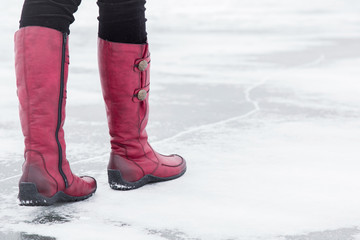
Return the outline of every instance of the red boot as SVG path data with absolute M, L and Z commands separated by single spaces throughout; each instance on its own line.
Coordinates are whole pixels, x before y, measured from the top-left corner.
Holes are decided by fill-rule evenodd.
M 98 43 L 100 76 L 102 85 L 103 94 L 106 106 L 109 127 L 111 138 L 111 144 L 112 150 L 108 167 L 108 174 L 110 187 L 117 190 L 125 190 L 138 188 L 150 182 L 156 182 L 169 180 L 177 178 L 183 175 L 186 170 L 186 162 L 182 157 L 177 155 L 165 156 L 154 151 L 148 142 L 148 136 L 145 129 L 148 121 L 149 111 L 149 105 L 148 105 L 150 77 L 149 73 L 150 63 L 150 55 L 148 51 L 148 44 L 127 44 L 110 42 L 100 39 Z
M 67 34 L 45 27 L 26 27 L 20 29 L 15 35 L 15 62 L 21 124 L 25 140 L 25 162 L 23 166 L 23 174 L 19 183 L 19 199 L 22 205 L 51 205 L 58 202 L 69 202 L 83 200 L 90 197 L 96 190 L 96 180 L 90 177 L 80 177 L 73 175 L 66 157 L 66 148 L 63 127 L 65 115 L 66 89 L 69 59 L 68 52 Z

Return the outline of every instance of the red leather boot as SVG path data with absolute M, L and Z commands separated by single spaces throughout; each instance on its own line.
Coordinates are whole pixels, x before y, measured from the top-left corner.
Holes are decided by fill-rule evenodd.
M 148 136 L 145 129 L 148 121 L 149 111 L 149 92 L 150 76 L 149 72 L 150 64 L 150 55 L 148 51 L 148 44 L 127 44 L 110 42 L 99 38 L 98 45 L 98 51 L 100 75 L 104 99 L 105 101 L 112 148 L 110 159 L 108 166 L 108 175 L 110 187 L 116 190 L 126 190 L 138 188 L 148 183 L 170 180 L 182 176 L 186 170 L 186 162 L 181 156 L 177 155 L 164 156 L 154 151 L 148 142 Z
M 96 191 L 96 180 L 90 177 L 80 177 L 73 175 L 66 157 L 66 148 L 63 127 L 65 116 L 66 90 L 69 60 L 67 34 L 46 27 L 24 27 L 15 33 L 15 63 L 17 83 L 17 91 L 20 104 L 19 107 L 22 130 L 25 138 L 25 162 L 23 166 L 23 174 L 19 182 L 19 199 L 21 205 L 51 205 L 58 202 L 72 202 L 87 199 Z

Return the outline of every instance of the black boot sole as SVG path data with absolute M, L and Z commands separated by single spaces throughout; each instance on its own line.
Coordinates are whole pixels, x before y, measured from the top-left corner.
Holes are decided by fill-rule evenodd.
M 94 194 L 96 190 L 92 193 L 88 195 L 84 196 L 77 197 L 68 195 L 61 191 L 57 192 L 55 195 L 50 198 L 44 196 L 39 193 L 34 183 L 20 183 L 19 188 L 19 193 L 18 197 L 20 201 L 20 205 L 23 206 L 49 206 L 58 203 L 75 202 L 84 200 L 90 197 Z
M 149 183 L 159 182 L 172 180 L 181 177 L 186 172 L 186 168 L 184 171 L 177 175 L 166 178 L 157 177 L 152 175 L 146 175 L 139 180 L 135 182 L 130 182 L 126 181 L 123 179 L 119 170 L 110 170 L 109 168 L 108 173 L 108 181 L 111 188 L 115 190 L 121 190 L 123 191 L 135 189 L 139 188 Z

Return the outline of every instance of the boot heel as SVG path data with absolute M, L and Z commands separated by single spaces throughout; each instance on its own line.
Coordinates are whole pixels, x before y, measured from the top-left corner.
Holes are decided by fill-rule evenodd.
M 19 188 L 19 193 L 18 197 L 20 201 L 20 205 L 25 206 L 45 206 L 50 205 L 50 203 L 47 198 L 38 193 L 38 191 L 35 184 L 33 183 L 20 183 Z
M 111 188 L 115 190 L 129 190 L 138 188 L 146 184 L 148 181 L 146 176 L 136 182 L 128 182 L 123 179 L 121 175 L 120 171 L 116 170 L 110 170 L 109 168 L 108 173 L 108 181 Z

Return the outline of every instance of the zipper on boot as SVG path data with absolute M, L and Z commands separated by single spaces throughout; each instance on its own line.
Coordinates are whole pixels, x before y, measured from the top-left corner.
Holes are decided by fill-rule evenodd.
M 62 108 L 63 102 L 65 75 L 65 61 L 66 53 L 67 37 L 67 33 L 63 33 L 62 55 L 61 64 L 60 85 L 60 90 L 58 108 L 58 117 L 57 126 L 55 134 L 56 140 L 58 147 L 59 157 L 59 161 L 58 165 L 59 171 L 63 179 L 65 184 L 65 188 L 69 187 L 68 186 L 68 181 L 66 176 L 62 168 L 63 155 L 62 154 L 62 148 L 58 135 L 60 130 L 62 118 Z

